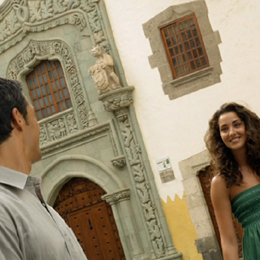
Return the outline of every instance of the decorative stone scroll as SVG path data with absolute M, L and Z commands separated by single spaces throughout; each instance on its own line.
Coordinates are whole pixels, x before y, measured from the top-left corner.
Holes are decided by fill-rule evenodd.
M 79 79 L 78 70 L 69 46 L 61 40 L 43 41 L 36 41 L 32 40 L 29 44 L 22 52 L 18 53 L 16 57 L 12 60 L 11 60 L 7 69 L 7 77 L 11 79 L 17 79 L 19 74 L 24 73 L 24 68 L 28 68 L 33 61 L 42 57 L 47 58 L 57 57 L 60 60 L 65 74 L 68 81 L 67 84 L 71 91 L 71 95 L 75 102 L 74 106 L 77 112 L 80 124 L 80 128 L 84 129 L 91 126 L 95 125 L 97 121 L 93 112 L 86 102 L 87 99 L 83 91 L 83 88 Z M 58 130 L 60 125 L 65 123 L 64 119 L 58 123 L 46 122 L 50 125 L 46 128 L 45 126 L 46 132 L 48 128 L 48 136 L 51 136 L 51 140 L 59 138 Z M 74 131 L 79 130 L 75 119 L 69 118 L 65 118 L 68 122 L 68 128 L 66 133 L 71 133 Z M 65 137 L 65 132 L 60 135 Z
M 29 32 L 38 32 L 66 24 L 72 24 L 84 35 L 93 35 L 93 37 L 95 44 L 100 44 L 107 52 L 110 48 L 110 47 L 105 35 L 102 22 L 102 18 L 100 15 L 99 0 L 19 0 L 10 0 L 9 4 L 5 6 L 5 10 L 2 11 L 3 15 L 0 20 L 0 53 L 1 53 L 22 40 Z
M 130 198 L 130 190 L 128 189 L 125 189 L 121 190 L 111 194 L 106 194 L 102 196 L 102 199 L 109 203 L 111 205 L 119 202 L 123 200 L 129 200 Z
M 112 90 L 122 88 L 118 77 L 114 71 L 114 63 L 112 57 L 104 51 L 102 47 L 98 45 L 91 50 L 91 54 L 96 58 L 97 58 L 95 65 L 91 67 L 90 67 L 88 72 L 92 75 L 96 88 L 97 86 L 98 92 L 99 94 L 103 94 Z

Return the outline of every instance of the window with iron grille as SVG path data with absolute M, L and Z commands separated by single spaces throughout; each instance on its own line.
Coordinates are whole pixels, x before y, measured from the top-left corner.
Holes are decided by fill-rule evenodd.
M 28 86 L 31 99 L 34 106 L 37 119 L 40 120 L 48 117 L 52 115 L 65 110 L 72 107 L 70 96 L 67 86 L 62 68 L 60 62 L 56 60 L 54 61 L 46 60 L 42 62 L 33 68 L 35 69 L 27 75 L 26 80 Z
M 160 28 L 161 35 L 163 40 L 167 55 L 171 68 L 174 78 L 178 78 L 199 70 L 200 70 L 209 66 L 208 58 L 205 49 L 195 15 L 196 14 L 192 14 Z

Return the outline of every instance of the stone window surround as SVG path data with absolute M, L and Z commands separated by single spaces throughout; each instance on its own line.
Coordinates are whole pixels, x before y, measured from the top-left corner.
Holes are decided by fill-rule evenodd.
M 189 212 L 193 223 L 197 232 L 198 238 L 195 242 L 199 253 L 203 255 L 203 259 L 207 260 L 214 259 L 222 259 L 221 252 L 215 233 L 211 218 L 208 209 L 202 188 L 200 182 L 198 175 L 201 170 L 206 168 L 210 163 L 210 158 L 207 150 L 204 150 L 203 152 L 196 154 L 189 158 L 180 162 L 179 165 L 183 178 L 183 183 Z
M 165 94 L 168 95 L 170 100 L 172 100 L 182 96 L 215 84 L 220 82 L 220 75 L 223 73 L 220 66 L 221 58 L 218 46 L 221 41 L 220 36 L 218 31 L 213 32 L 209 20 L 207 7 L 205 1 L 196 1 L 174 6 L 171 6 L 148 21 L 142 26 L 146 37 L 149 38 L 150 43 L 153 55 L 149 56 L 149 61 L 151 68 L 158 68 L 162 82 L 162 86 Z M 161 36 L 159 28 L 173 22 L 178 19 L 182 18 L 193 13 L 195 13 L 209 61 L 209 67 L 192 73 L 188 75 L 175 79 L 173 78 L 171 69 L 168 61 L 167 56 Z

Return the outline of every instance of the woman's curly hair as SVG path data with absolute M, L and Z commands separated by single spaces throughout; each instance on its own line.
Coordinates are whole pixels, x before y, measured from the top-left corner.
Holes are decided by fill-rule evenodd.
M 213 116 L 209 122 L 209 128 L 206 134 L 204 139 L 207 148 L 212 158 L 211 165 L 214 171 L 225 177 L 227 187 L 231 187 L 233 185 L 239 185 L 243 182 L 243 178 L 242 174 L 239 169 L 239 166 L 237 162 L 234 158 L 232 153 L 230 149 L 226 147 L 226 146 L 222 140 L 220 134 L 219 126 L 218 122 L 221 115 L 228 112 L 235 112 L 240 119 L 244 122 L 247 135 L 246 147 L 247 151 L 247 160 L 253 171 L 255 171 L 258 176 L 260 176 L 260 118 L 256 114 L 245 107 L 239 104 L 233 102 L 231 103 L 226 103 L 221 106 L 220 109 L 215 112 Z

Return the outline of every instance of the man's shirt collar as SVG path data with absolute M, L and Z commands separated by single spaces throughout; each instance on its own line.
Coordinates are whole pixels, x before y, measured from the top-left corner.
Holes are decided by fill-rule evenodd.
M 28 178 L 29 176 L 25 174 L 8 168 L 1 166 L 0 167 L 0 183 L 15 187 L 20 189 L 24 189 L 25 186 Z

